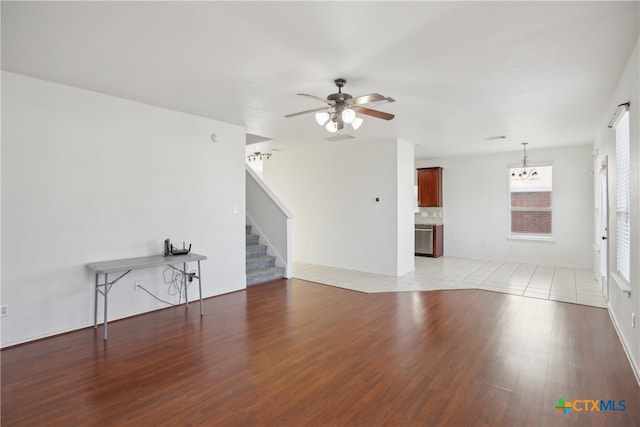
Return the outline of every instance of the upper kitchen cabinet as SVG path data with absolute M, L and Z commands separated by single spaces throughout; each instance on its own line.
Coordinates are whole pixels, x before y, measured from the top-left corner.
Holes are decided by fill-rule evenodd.
M 429 168 L 425 168 L 417 169 L 418 195 L 418 207 L 443 207 L 442 198 L 442 167 L 431 167 Z

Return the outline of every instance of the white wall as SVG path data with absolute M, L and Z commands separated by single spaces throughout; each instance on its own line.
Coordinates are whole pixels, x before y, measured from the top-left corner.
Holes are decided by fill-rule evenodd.
M 406 148 L 405 143 L 394 140 L 362 141 L 310 143 L 300 142 L 274 154 L 264 165 L 265 181 L 292 212 L 295 218 L 293 225 L 293 260 L 316 264 L 384 274 L 396 275 L 413 269 L 412 258 L 398 266 L 398 253 L 404 254 L 413 251 L 413 240 L 404 235 L 400 238 L 398 234 L 399 224 L 404 224 L 408 232 L 413 229 L 412 209 L 399 221 L 398 202 L 413 194 L 412 175 L 407 171 L 413 168 L 412 147 Z M 404 190 L 399 197 L 400 188 Z
M 591 268 L 592 258 L 592 215 L 593 207 L 591 146 L 585 145 L 563 148 L 536 150 L 531 143 L 528 151 L 530 162 L 553 162 L 553 217 L 552 229 L 554 242 L 537 242 L 507 239 L 509 215 L 508 208 L 509 199 L 508 166 L 522 162 L 522 151 L 481 156 L 417 160 L 416 168 L 435 166 L 443 166 L 444 242 L 444 255 L 453 256 L 586 268 Z
M 209 296 L 245 288 L 245 253 L 244 231 L 245 211 L 244 128 L 11 73 L 2 72 L 2 304 L 9 304 L 10 316 L 2 318 L 2 347 L 88 326 L 93 324 L 93 276 L 84 268 L 87 262 L 161 254 L 164 238 L 193 244 L 193 251 L 210 257 L 202 263 L 203 295 Z M 142 291 L 134 291 L 133 280 L 142 280 L 144 286 L 160 297 L 174 301 L 162 279 L 162 268 L 133 272 L 115 285 L 110 294 L 109 318 L 113 320 L 165 306 Z M 211 133 L 219 135 L 217 144 L 210 140 Z M 195 285 L 190 293 L 190 299 L 198 296 Z
M 398 152 L 397 157 L 397 192 L 398 196 L 397 209 L 397 233 L 398 237 L 397 254 L 397 275 L 402 275 L 415 269 L 415 247 L 414 240 L 415 236 L 414 229 L 415 222 L 414 217 L 415 201 L 414 186 L 413 184 L 415 171 L 414 166 L 414 144 L 404 141 L 398 140 L 397 147 Z
M 640 175 L 640 85 L 638 79 L 640 72 L 640 38 L 635 47 L 599 127 L 594 147 L 599 152 L 593 163 L 593 169 L 597 176 L 602 159 L 608 155 L 609 205 L 610 214 L 608 230 L 609 242 L 609 256 L 608 305 L 610 314 L 622 339 L 623 344 L 632 361 L 637 375 L 640 375 L 640 328 L 638 316 L 640 316 L 640 225 Z M 623 292 L 617 284 L 614 277 L 616 270 L 616 200 L 615 133 L 606 127 L 618 105 L 630 101 L 630 144 L 631 166 L 631 208 L 630 212 L 631 230 L 631 250 L 630 293 Z M 594 185 L 595 198 L 599 201 L 600 193 L 599 185 Z M 594 271 L 599 271 L 599 257 L 594 256 Z M 631 324 L 632 313 L 636 315 L 635 329 Z

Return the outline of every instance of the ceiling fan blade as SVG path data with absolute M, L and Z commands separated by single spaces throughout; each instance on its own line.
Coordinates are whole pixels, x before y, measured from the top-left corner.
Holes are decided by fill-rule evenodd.
M 364 107 L 354 107 L 355 110 L 360 113 L 382 119 L 388 120 L 392 120 L 395 116 L 392 114 L 376 110 L 369 109 Z
M 321 107 L 319 108 L 313 109 L 295 113 L 285 115 L 285 118 L 288 118 L 306 114 L 324 111 L 328 111 L 331 110 L 331 107 Z
M 387 98 L 377 93 L 373 93 L 371 94 L 365 95 L 350 99 L 346 101 L 347 104 L 354 105 L 361 105 L 375 102 L 380 101 L 387 100 Z
M 336 103 L 335 102 L 327 100 L 328 99 L 312 95 L 307 94 L 303 94 L 299 93 L 298 95 L 308 97 L 313 99 L 318 100 L 332 106 Z

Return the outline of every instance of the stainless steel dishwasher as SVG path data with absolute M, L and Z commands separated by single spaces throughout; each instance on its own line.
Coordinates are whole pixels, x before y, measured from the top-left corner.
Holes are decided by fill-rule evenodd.
M 433 256 L 433 225 L 421 224 L 415 224 L 415 255 L 426 256 Z

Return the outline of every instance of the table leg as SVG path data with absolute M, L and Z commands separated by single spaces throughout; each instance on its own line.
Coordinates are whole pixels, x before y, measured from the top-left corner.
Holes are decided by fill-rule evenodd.
M 200 311 L 201 317 L 203 314 L 203 309 L 202 292 L 201 281 L 201 277 L 200 260 L 197 261 L 198 271 L 198 283 L 199 289 L 200 307 Z
M 95 290 L 94 307 L 94 328 L 97 328 L 97 315 L 98 295 L 99 279 L 99 275 L 97 272 L 95 275 L 95 287 L 94 292 Z
M 107 319 L 108 297 L 108 273 L 105 273 L 105 277 L 104 292 L 103 297 L 104 295 L 104 340 L 107 340 Z
M 185 299 L 185 303 L 187 310 L 189 305 L 188 300 L 188 291 L 187 286 L 188 288 L 187 271 L 187 264 L 183 262 L 183 282 Z

